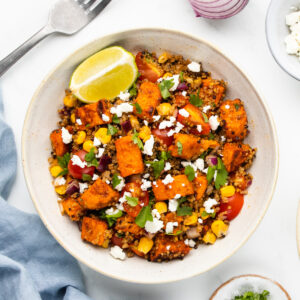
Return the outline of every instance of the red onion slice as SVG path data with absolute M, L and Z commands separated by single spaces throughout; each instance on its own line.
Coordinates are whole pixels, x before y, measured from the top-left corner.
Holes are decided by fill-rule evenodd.
M 187 90 L 188 88 L 187 84 L 185 82 L 181 82 L 181 84 L 180 82 L 177 88 L 177 90 L 183 91 L 181 90 Z
M 66 193 L 67 195 L 71 195 L 79 191 L 79 184 L 77 180 L 72 180 L 68 185 L 67 190 L 66 188 Z
M 205 161 L 206 159 L 206 163 L 210 166 L 214 166 L 217 165 L 218 161 L 216 156 L 214 155 L 208 155 L 207 157 L 206 155 Z
M 97 170 L 100 172 L 104 172 L 107 168 L 109 164 L 110 164 L 112 160 L 111 161 L 111 157 L 109 157 L 109 156 L 105 154 L 106 155 L 102 155 L 99 161 L 99 166 L 98 164 Z
M 131 124 L 129 120 L 126 121 L 122 123 L 121 122 L 121 126 L 124 132 L 127 133 L 132 129 L 132 128 Z

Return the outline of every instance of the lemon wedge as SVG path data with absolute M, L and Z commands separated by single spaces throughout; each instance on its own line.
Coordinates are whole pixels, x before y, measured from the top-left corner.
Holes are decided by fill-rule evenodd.
M 94 103 L 101 99 L 112 99 L 119 95 L 122 92 L 130 88 L 137 78 L 138 72 L 134 56 L 123 48 L 118 46 L 113 46 L 100 51 L 91 56 L 84 61 L 76 68 L 71 77 L 69 88 L 76 97 L 83 102 L 88 103 Z

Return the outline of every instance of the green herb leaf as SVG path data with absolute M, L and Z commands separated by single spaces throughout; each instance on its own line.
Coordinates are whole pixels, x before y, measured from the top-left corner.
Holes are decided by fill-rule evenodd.
M 208 118 L 206 114 L 202 112 L 202 115 L 205 123 L 208 123 L 209 122 Z
M 189 165 L 185 167 L 185 172 L 184 170 L 185 175 L 187 175 L 189 181 L 193 181 L 195 177 L 195 172 L 192 166 Z
M 199 96 L 199 91 L 197 95 L 193 94 L 190 95 L 190 100 L 189 100 L 191 104 L 196 105 L 194 106 L 199 107 L 203 105 L 203 101 Z
M 63 176 L 67 174 L 68 174 L 68 170 L 66 167 L 64 170 L 60 172 L 57 176 L 60 177 L 58 176 Z
M 137 88 L 135 82 L 129 90 L 130 96 L 136 96 L 137 94 Z
M 177 233 L 168 233 L 167 235 L 175 236 L 180 235 L 183 231 L 182 230 L 178 230 L 178 231 L 175 232 Z
M 236 297 L 232 300 L 267 300 L 269 295 L 270 295 L 269 291 L 265 290 L 261 293 L 257 293 L 250 291 L 246 292 L 242 295 L 238 296 L 234 296 Z
M 100 218 L 106 220 L 110 228 L 111 227 L 112 227 L 114 223 L 115 223 L 117 219 L 121 217 L 123 214 L 124 213 L 120 210 L 118 210 L 118 212 L 112 215 L 109 215 L 104 212 L 108 209 L 107 208 L 100 210 L 99 216 Z
M 208 183 L 212 183 L 211 182 L 214 177 L 215 171 L 216 171 L 216 167 L 214 166 L 209 166 L 208 169 L 207 173 L 207 177 Z
M 114 126 L 110 124 L 108 124 L 107 133 L 107 134 L 112 136 L 118 132 L 118 129 Z
M 217 172 L 215 183 L 215 185 L 216 189 L 220 189 L 220 187 L 224 185 L 226 183 L 228 175 L 228 173 L 221 159 L 219 158 L 218 157 Z
M 114 188 L 120 184 L 121 182 L 121 180 L 117 174 L 114 174 L 112 180 L 112 184 L 113 188 Z
M 165 161 L 162 159 L 158 161 L 145 161 L 146 164 L 150 164 L 153 169 L 153 172 L 156 179 L 159 177 L 161 173 L 165 166 Z
M 168 151 L 162 151 L 161 154 L 161 159 L 166 161 L 171 158 L 171 153 Z
M 174 85 L 174 80 L 172 79 L 168 80 L 163 80 L 163 81 L 159 83 L 159 87 L 161 94 L 163 98 L 164 99 L 165 99 L 169 98 L 171 94 L 170 95 L 169 89 L 173 87 Z
M 68 167 L 68 163 L 69 163 L 71 157 L 70 153 L 66 152 L 68 153 L 66 153 L 62 156 L 58 156 L 58 158 L 57 156 L 58 162 L 61 168 L 63 168 L 63 169 Z
M 177 143 L 177 151 L 179 155 L 182 155 L 183 147 L 181 142 L 179 140 Z
M 116 116 L 118 115 L 114 114 L 112 120 L 113 123 L 116 124 L 120 124 L 120 119 Z
M 208 213 L 205 211 L 204 210 L 201 214 L 201 217 L 205 217 L 208 216 L 212 218 L 215 218 L 216 214 L 215 212 L 213 213 Z
M 136 108 L 136 112 L 139 114 L 143 113 L 142 112 L 142 109 L 140 105 L 136 102 L 134 103 L 130 104 Z
M 236 103 L 234 105 L 237 112 L 239 110 L 240 106 L 240 105 Z
M 210 140 L 214 140 L 215 137 L 213 133 L 210 132 L 208 136 L 209 141 Z
M 91 181 L 92 179 L 92 177 L 88 174 L 82 174 L 82 180 L 85 181 Z
M 95 156 L 95 147 L 93 147 L 89 150 L 91 151 L 85 155 L 85 161 L 87 162 L 87 166 L 89 167 L 93 166 L 98 167 L 99 163 Z
M 151 213 L 151 203 L 149 203 L 149 205 L 143 207 L 138 215 L 135 220 L 135 222 L 139 227 L 144 228 L 147 221 L 153 221 L 153 217 Z
M 127 203 L 131 206 L 134 207 L 138 205 L 138 203 L 139 199 L 136 197 L 134 197 L 126 196 Z
M 184 206 L 180 207 L 178 207 L 177 210 L 177 215 L 180 216 L 192 215 L 192 207 Z
M 143 150 L 144 149 L 143 144 L 140 138 L 139 137 L 139 133 L 134 130 L 134 135 L 133 133 L 132 139 L 135 145 L 136 143 L 137 145 L 139 148 L 139 149 Z
M 181 82 L 185 81 L 184 80 L 183 75 L 183 71 L 181 71 L 179 75 L 180 81 Z

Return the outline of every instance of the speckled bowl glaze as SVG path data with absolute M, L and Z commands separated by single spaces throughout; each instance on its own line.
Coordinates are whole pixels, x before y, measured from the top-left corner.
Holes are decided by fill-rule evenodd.
M 298 57 L 294 55 L 287 54 L 284 41 L 286 36 L 289 34 L 289 28 L 285 23 L 285 19 L 286 15 L 292 12 L 291 7 L 299 7 L 300 5 L 299 0 L 272 0 L 269 6 L 266 18 L 266 36 L 269 48 L 275 60 L 281 68 L 294 78 L 300 81 L 300 61 Z
M 236 252 L 246 241 L 255 230 L 262 219 L 270 203 L 276 183 L 278 168 L 278 148 L 276 132 L 271 115 L 261 97 L 248 78 L 236 65 L 213 46 L 198 38 L 180 32 L 161 29 L 137 29 L 118 33 L 102 37 L 80 48 L 62 62 L 43 80 L 35 93 L 29 106 L 23 129 L 22 144 L 23 167 L 27 185 L 33 201 L 40 216 L 45 225 L 57 241 L 74 257 L 98 272 L 117 279 L 131 282 L 152 284 L 170 282 L 187 278 L 205 272 L 223 262 Z M 219 240 L 212 246 L 201 246 L 194 250 L 182 261 L 178 260 L 167 263 L 151 263 L 137 257 L 120 261 L 111 257 L 107 249 L 98 248 L 82 242 L 77 224 L 71 222 L 68 218 L 61 215 L 57 201 L 57 196 L 52 185 L 52 179 L 48 169 L 48 160 L 51 150 L 49 135 L 52 130 L 57 126 L 58 118 L 57 110 L 61 107 L 65 89 L 68 85 L 69 79 L 75 67 L 86 58 L 92 54 L 111 45 L 119 45 L 133 52 L 145 49 L 159 53 L 165 50 L 181 55 L 192 60 L 201 61 L 205 70 L 212 72 L 213 77 L 223 79 L 228 82 L 227 98 L 240 98 L 244 101 L 248 115 L 250 134 L 246 142 L 258 148 L 257 156 L 251 170 L 254 180 L 241 213 L 231 224 L 228 236 L 224 239 Z

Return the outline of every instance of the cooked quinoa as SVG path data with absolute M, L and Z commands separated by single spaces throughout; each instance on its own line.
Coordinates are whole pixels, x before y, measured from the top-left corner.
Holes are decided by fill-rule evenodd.
M 153 262 L 167 261 L 177 258 L 181 259 L 200 244 L 213 245 L 217 239 L 226 237 L 230 221 L 237 216 L 243 205 L 245 195 L 253 177 L 248 172 L 257 150 L 242 142 L 248 134 L 247 116 L 242 99 L 226 100 L 226 83 L 222 80 L 212 78 L 209 72 L 204 71 L 200 63 L 187 60 L 181 56 L 164 53 L 157 58 L 156 54 L 143 51 L 135 56 L 140 75 L 132 87 L 111 101 L 101 99 L 97 103 L 87 104 L 80 102 L 68 89 L 63 101 L 64 105 L 58 112 L 60 117 L 58 127 L 50 135 L 53 150 L 49 159 L 50 171 L 63 214 L 78 223 L 83 241 L 105 248 L 110 248 L 111 256 L 122 259 L 136 255 Z

